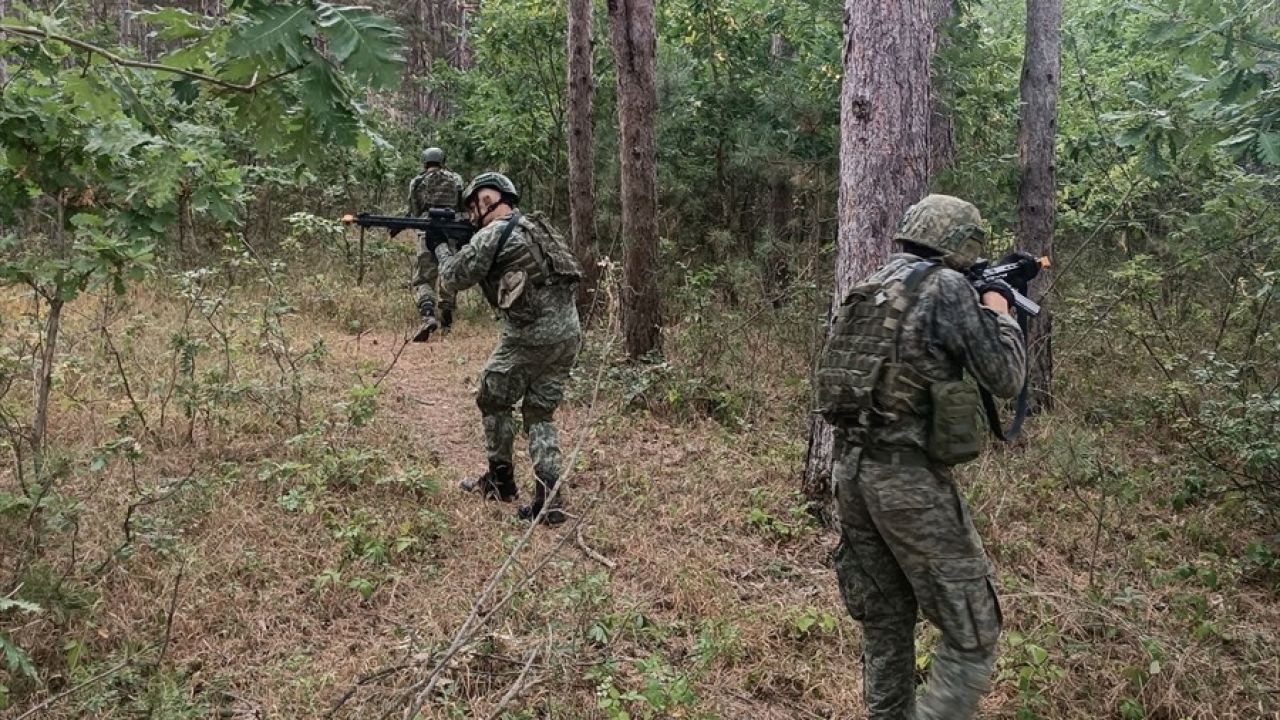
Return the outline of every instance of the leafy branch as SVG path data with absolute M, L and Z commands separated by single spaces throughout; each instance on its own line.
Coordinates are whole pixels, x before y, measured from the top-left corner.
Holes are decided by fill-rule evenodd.
M 213 85 L 228 90 L 244 93 L 251 93 L 262 87 L 301 70 L 306 64 L 296 65 L 261 79 L 255 79 L 247 84 L 234 83 L 214 76 L 183 68 L 163 64 L 137 60 L 122 57 L 106 49 L 79 39 L 31 26 L 12 25 L 7 23 L 0 23 L 0 30 L 31 38 L 57 41 L 91 54 L 99 56 L 118 67 L 129 67 L 170 73 Z

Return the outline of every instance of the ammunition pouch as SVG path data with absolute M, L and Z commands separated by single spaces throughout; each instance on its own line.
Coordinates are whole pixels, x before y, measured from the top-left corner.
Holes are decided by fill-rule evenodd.
M 977 420 L 979 400 L 976 386 L 963 380 L 932 383 L 929 388 L 930 402 L 930 419 L 927 451 L 930 458 L 940 464 L 950 466 L 972 461 L 980 454 L 980 433 Z

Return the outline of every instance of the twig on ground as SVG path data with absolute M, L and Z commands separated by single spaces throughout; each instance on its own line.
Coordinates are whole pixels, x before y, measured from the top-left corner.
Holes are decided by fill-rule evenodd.
M 579 523 L 575 534 L 577 546 L 581 549 L 586 556 L 610 569 L 616 569 L 617 565 L 616 562 L 601 554 L 587 545 L 583 537 L 582 529 L 583 525 Z
M 160 648 L 160 652 L 155 664 L 156 668 L 162 667 L 170 641 L 172 627 L 176 611 L 179 590 L 187 565 L 188 560 L 184 559 L 176 575 L 167 613 L 163 636 Z
M 381 373 L 374 383 L 373 387 L 378 388 L 381 384 L 397 364 L 402 354 L 412 339 L 407 334 L 403 339 L 402 344 L 395 352 L 391 362 Z
M 95 675 L 79 684 L 34 706 L 19 716 L 14 720 L 23 720 L 28 717 L 32 717 L 49 706 L 73 694 L 118 672 L 128 665 L 132 659 L 128 657 L 116 665 Z
M 526 678 L 540 652 L 536 649 L 529 653 L 528 657 L 520 673 L 488 716 L 488 720 L 498 720 L 506 706 L 514 700 L 526 687 Z
M 361 677 L 335 702 L 326 716 L 326 720 L 331 720 L 348 701 L 355 696 L 361 687 L 413 667 L 406 663 L 381 669 Z

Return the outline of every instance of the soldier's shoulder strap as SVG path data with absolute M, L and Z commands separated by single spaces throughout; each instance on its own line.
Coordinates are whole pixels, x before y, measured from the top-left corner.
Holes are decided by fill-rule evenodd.
M 492 270 L 492 264 L 496 264 L 502 252 L 510 238 L 515 228 L 520 225 L 522 214 L 516 209 L 509 217 L 496 245 L 490 270 Z
M 909 272 L 904 281 L 906 288 L 909 292 L 915 293 L 926 278 L 934 272 L 942 267 L 938 261 L 934 260 L 922 260 L 911 264 Z

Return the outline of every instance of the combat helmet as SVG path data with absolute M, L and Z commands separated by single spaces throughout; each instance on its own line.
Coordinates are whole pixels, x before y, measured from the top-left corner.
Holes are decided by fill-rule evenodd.
M 518 204 L 520 197 L 515 184 L 506 176 L 497 172 L 486 172 L 478 175 L 468 184 L 463 192 L 462 199 L 464 204 L 470 203 L 475 193 L 484 188 L 491 188 L 497 190 L 502 196 L 504 201 L 512 205 Z
M 895 241 L 913 243 L 940 253 L 945 264 L 959 270 L 967 270 L 982 254 L 985 244 L 985 234 L 981 226 L 982 221 L 979 211 L 973 204 L 955 197 L 941 194 L 931 194 L 908 208 L 894 237 Z
M 445 153 L 441 148 L 435 147 L 429 147 L 422 152 L 421 159 L 423 164 L 439 164 L 443 165 L 445 161 Z

